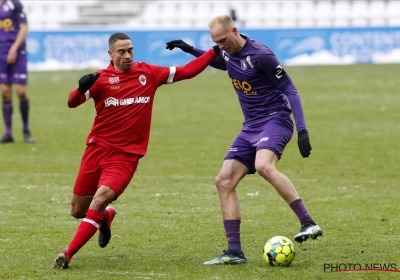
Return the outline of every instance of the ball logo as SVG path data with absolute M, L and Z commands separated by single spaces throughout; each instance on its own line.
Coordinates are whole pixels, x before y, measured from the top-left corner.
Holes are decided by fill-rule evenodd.
M 146 77 L 144 75 L 140 75 L 139 79 L 140 83 L 144 86 L 146 83 Z

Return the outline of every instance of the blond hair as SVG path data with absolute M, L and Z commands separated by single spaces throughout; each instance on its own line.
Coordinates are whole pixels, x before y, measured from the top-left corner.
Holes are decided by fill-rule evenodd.
M 214 17 L 209 23 L 208 25 L 210 29 L 212 28 L 218 24 L 223 26 L 224 28 L 229 29 L 234 27 L 234 22 L 230 16 L 226 15 L 221 15 Z

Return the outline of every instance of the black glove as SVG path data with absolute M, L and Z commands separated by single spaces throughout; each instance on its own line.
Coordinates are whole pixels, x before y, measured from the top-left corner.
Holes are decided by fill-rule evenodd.
M 220 49 L 218 45 L 214 45 L 216 46 L 213 46 L 213 48 L 215 52 L 217 55 L 218 57 L 220 50 Z
M 175 48 L 179 48 L 183 51 L 187 53 L 192 53 L 194 47 L 181 40 L 174 40 L 172 41 L 168 42 L 167 41 L 166 46 L 167 44 L 166 49 L 172 50 Z
M 82 76 L 81 79 L 80 77 L 78 91 L 82 93 L 84 93 L 93 85 L 100 75 L 100 73 L 92 74 L 93 73 Z
M 309 138 L 309 135 L 307 130 L 302 130 L 298 132 L 298 144 L 299 150 L 303 158 L 308 157 L 310 154 L 310 152 L 312 149 Z

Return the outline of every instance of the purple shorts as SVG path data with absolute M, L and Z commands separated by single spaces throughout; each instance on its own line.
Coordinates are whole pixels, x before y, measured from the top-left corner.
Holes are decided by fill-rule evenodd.
M 261 149 L 267 149 L 273 151 L 277 156 L 279 160 L 285 147 L 292 138 L 294 127 L 290 114 L 285 112 L 283 113 L 278 113 L 267 118 L 263 125 L 256 128 L 243 128 L 233 142 L 229 150 L 224 159 L 225 160 L 230 159 L 234 159 L 245 165 L 249 170 L 248 174 L 253 174 L 256 172 L 255 165 L 256 152 Z
M 0 55 L 0 83 L 17 84 L 27 84 L 28 77 L 27 70 L 27 54 L 25 49 L 19 49 L 16 61 L 14 64 L 7 64 L 7 55 L 8 51 L 4 52 Z

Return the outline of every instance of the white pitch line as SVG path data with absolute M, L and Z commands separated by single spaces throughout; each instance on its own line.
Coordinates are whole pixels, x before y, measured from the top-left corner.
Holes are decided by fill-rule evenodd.
M 202 180 L 210 180 L 214 181 L 215 176 L 204 176 L 182 175 L 141 175 L 140 173 L 136 173 L 133 180 L 142 178 L 149 179 L 163 179 L 167 178 L 176 179 Z M 1 175 L 8 176 L 20 176 L 45 177 L 66 177 L 64 176 L 72 177 L 76 177 L 76 173 L 34 173 L 12 172 L 0 172 L 0 177 Z M 344 179 L 336 179 L 328 178 L 324 179 L 302 178 L 289 178 L 294 181 L 307 182 L 315 182 L 320 181 L 324 182 L 329 181 L 337 182 L 362 183 L 377 183 L 377 180 L 370 180 L 366 179 L 362 180 Z M 248 176 L 243 180 L 262 180 L 261 176 L 255 175 L 257 176 Z M 378 181 L 384 181 L 383 179 Z

